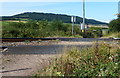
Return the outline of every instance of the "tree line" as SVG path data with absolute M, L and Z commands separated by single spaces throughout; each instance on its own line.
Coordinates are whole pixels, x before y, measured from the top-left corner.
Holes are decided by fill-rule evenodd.
M 83 32 L 81 32 L 80 27 L 78 24 L 75 24 L 74 27 L 74 35 L 72 35 L 72 25 L 69 23 L 64 23 L 60 20 L 54 20 L 50 22 L 46 20 L 38 21 L 28 20 L 30 21 L 22 22 L 23 21 L 15 22 L 7 22 L 3 21 L 2 24 L 2 37 L 5 38 L 35 38 L 50 37 L 81 37 L 83 36 Z M 91 29 L 90 27 L 86 33 L 86 37 L 91 38 L 97 37 L 101 37 L 102 35 L 102 30 L 103 29 L 99 28 L 92 27 Z M 95 30 L 97 31 L 92 31 Z
M 60 36 L 71 36 L 71 24 L 66 24 L 59 20 L 54 20 L 51 22 L 46 21 L 48 20 L 37 21 L 33 21 L 31 20 L 24 23 L 25 22 L 3 22 L 2 25 L 2 37 L 6 38 L 10 37 L 11 38 L 15 37 L 14 38 L 20 37 L 18 38 L 29 38 L 27 37 L 31 38 L 44 37 L 48 37 L 57 36 L 55 37 Z M 76 26 L 74 27 L 75 31 L 74 33 L 76 34 L 80 34 L 79 29 L 79 28 L 80 27 Z

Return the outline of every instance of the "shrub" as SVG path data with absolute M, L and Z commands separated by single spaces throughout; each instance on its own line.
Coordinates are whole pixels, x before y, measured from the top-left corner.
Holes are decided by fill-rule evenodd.
M 115 32 L 120 32 L 120 19 L 114 19 L 116 20 L 112 20 L 109 24 L 109 31 L 112 32 L 110 31 Z

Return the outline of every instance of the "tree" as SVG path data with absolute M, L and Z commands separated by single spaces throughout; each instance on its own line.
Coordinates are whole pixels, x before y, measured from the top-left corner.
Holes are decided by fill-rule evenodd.
M 63 22 L 59 20 L 54 20 L 53 22 L 52 20 L 51 26 L 53 27 L 51 27 L 53 31 L 57 31 L 62 30 L 64 29 Z
M 118 18 L 119 19 L 112 20 L 109 24 L 109 31 L 118 32 L 120 32 L 120 19 Z

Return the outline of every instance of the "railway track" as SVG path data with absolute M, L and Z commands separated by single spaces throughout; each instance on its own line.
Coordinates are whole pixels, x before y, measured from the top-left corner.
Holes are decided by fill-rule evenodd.
M 120 38 L 111 38 L 113 39 L 109 38 L 0 38 L 0 41 L 5 42 L 17 42 L 30 41 L 43 40 L 41 41 L 50 40 L 55 40 L 68 41 L 79 41 L 77 42 L 82 41 L 80 42 L 84 41 L 86 42 L 93 41 L 102 41 L 100 40 L 104 41 L 108 40 L 106 41 L 113 40 L 120 40 Z
M 0 41 L 5 42 L 17 42 L 30 41 L 43 40 L 56 40 L 56 38 L 0 38 Z

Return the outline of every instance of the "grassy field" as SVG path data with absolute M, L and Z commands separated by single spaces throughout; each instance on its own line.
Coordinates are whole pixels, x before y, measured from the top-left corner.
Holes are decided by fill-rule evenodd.
M 85 48 L 81 50 L 79 50 L 76 48 L 74 48 L 68 51 L 69 50 L 65 51 L 64 52 L 60 57 L 55 59 L 48 67 L 38 72 L 34 75 L 34 77 L 43 76 L 81 76 L 79 77 L 89 76 L 87 77 L 91 76 L 95 77 L 96 76 L 108 76 L 112 78 L 116 76 L 118 77 L 119 76 L 120 78 L 120 65 L 119 67 L 120 61 L 120 45 L 119 45 L 120 43 L 116 44 L 110 44 L 102 42 L 103 43 L 96 43 L 90 48 Z

